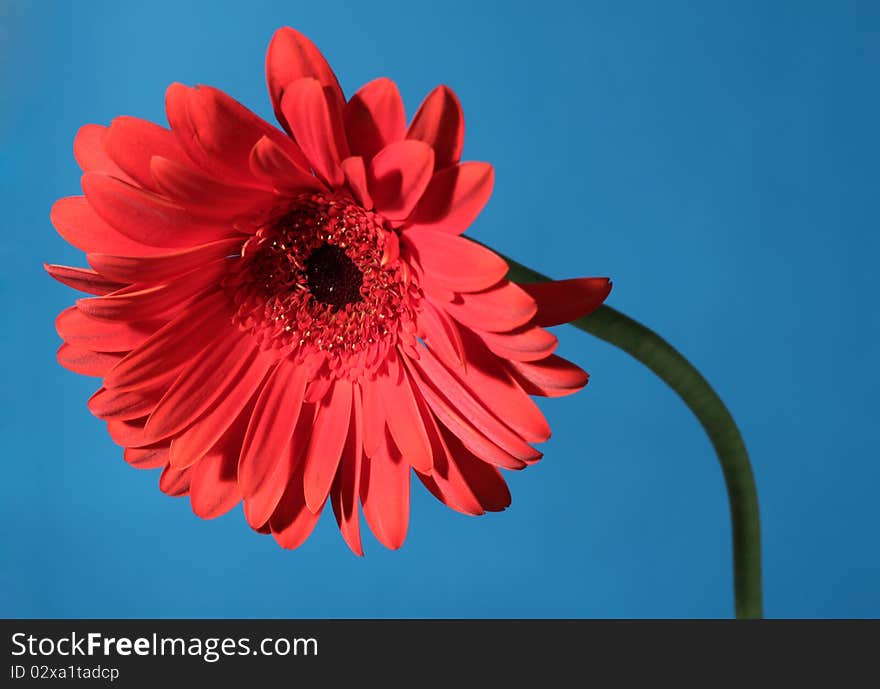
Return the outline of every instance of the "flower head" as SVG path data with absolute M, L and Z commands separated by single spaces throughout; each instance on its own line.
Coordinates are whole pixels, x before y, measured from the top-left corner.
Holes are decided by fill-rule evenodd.
M 132 117 L 118 117 L 109 126 L 85 125 L 74 140 L 85 195 L 58 200 L 50 216 L 60 235 L 86 253 L 90 269 L 48 265 L 51 276 L 90 295 L 58 315 L 61 365 L 103 381 L 88 403 L 133 466 L 162 469 L 159 488 L 169 495 L 189 495 L 195 514 L 212 519 L 243 501 L 245 518 L 255 530 L 273 535 L 281 546 L 294 549 L 308 537 L 329 498 L 347 545 L 362 554 L 358 503 L 378 540 L 392 549 L 401 546 L 408 528 L 410 468 L 441 502 L 468 515 L 505 509 L 511 499 L 499 469 L 521 469 L 542 457 L 532 445 L 547 440 L 551 430 L 529 395 L 558 396 L 579 390 L 588 380 L 583 370 L 553 354 L 557 340 L 546 328 L 596 309 L 611 289 L 605 278 L 519 286 L 506 280 L 507 263 L 491 250 L 461 236 L 487 203 L 494 172 L 488 163 L 460 162 L 464 129 L 461 107 L 453 91 L 442 85 L 427 96 L 408 127 L 396 84 L 385 78 L 372 81 L 347 100 L 326 60 L 308 39 L 289 27 L 275 33 L 266 56 L 269 91 L 282 132 L 215 88 L 171 85 L 165 101 L 170 129 Z

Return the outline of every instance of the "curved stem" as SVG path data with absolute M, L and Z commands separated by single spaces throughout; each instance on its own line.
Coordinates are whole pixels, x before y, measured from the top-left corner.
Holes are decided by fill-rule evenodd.
M 717 454 L 727 488 L 732 524 L 735 610 L 737 618 L 761 618 L 762 612 L 761 555 L 759 514 L 757 492 L 751 465 L 742 437 L 732 416 L 718 395 L 692 364 L 658 334 L 609 306 L 603 305 L 593 313 L 572 322 L 574 326 L 622 349 L 653 371 L 676 392 L 695 415 L 708 435 Z M 545 281 L 549 278 L 505 257 L 510 267 L 509 278 L 522 283 Z

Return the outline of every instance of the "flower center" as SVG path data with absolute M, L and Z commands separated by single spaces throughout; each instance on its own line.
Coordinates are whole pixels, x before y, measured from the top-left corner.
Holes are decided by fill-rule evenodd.
M 317 366 L 327 365 L 330 371 L 354 378 L 379 368 L 388 352 L 400 343 L 414 344 L 415 305 L 422 295 L 405 264 L 398 259 L 398 235 L 384 227 L 380 218 L 353 203 L 347 195 L 305 194 L 297 197 L 271 215 L 244 244 L 240 260 L 236 260 L 224 284 L 236 308 L 235 323 L 257 339 L 262 348 Z
M 357 302 L 362 301 L 361 289 L 363 282 L 363 274 L 351 258 L 340 247 L 330 244 L 324 244 L 310 254 L 306 262 L 305 271 L 308 287 L 315 299 L 322 303 L 338 308 Z

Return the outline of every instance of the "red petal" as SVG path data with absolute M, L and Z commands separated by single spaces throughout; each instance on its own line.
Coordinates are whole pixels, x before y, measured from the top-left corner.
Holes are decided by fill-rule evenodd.
M 422 270 L 420 264 L 403 262 L 407 267 L 415 272 L 419 278 L 419 285 L 431 302 L 440 307 L 453 302 L 458 298 L 458 294 L 434 280 Z
M 282 454 L 282 461 L 278 462 L 271 474 L 258 492 L 245 500 L 245 515 L 249 523 L 256 528 L 266 525 L 271 517 L 278 523 L 273 513 L 283 522 L 285 506 L 281 504 L 282 500 L 301 499 L 303 503 L 303 509 L 311 515 L 304 504 L 302 481 L 304 447 L 307 447 L 314 419 L 314 405 L 304 404 L 290 442 Z M 297 486 L 292 496 L 290 492 L 293 485 Z M 239 464 L 239 476 L 241 471 L 241 464 Z
M 347 138 L 353 155 L 362 157 L 368 161 L 383 148 L 392 143 L 403 139 L 406 133 L 406 124 L 404 108 L 397 86 L 393 81 L 383 77 L 367 83 L 347 103 L 344 116 Z
M 86 173 L 81 182 L 88 201 L 106 222 L 135 241 L 152 246 L 167 248 L 187 247 L 228 237 L 233 231 L 230 226 L 219 224 L 206 224 L 206 220 L 197 218 L 182 207 L 174 204 L 160 196 L 135 187 L 115 178 L 97 173 Z M 126 254 L 130 252 L 116 252 L 112 250 L 100 253 L 117 253 Z
M 344 174 L 346 183 L 358 203 L 366 210 L 372 210 L 373 206 L 373 201 L 368 189 L 368 185 L 365 166 L 363 158 L 355 156 L 344 159 L 341 164 Z
M 268 379 L 259 396 L 244 439 L 239 463 L 238 476 L 243 493 L 247 499 L 258 493 L 272 476 L 274 471 L 285 459 L 284 454 L 291 441 L 302 407 L 306 378 L 305 368 L 288 362 L 281 362 Z
M 164 467 L 168 462 L 168 455 L 169 449 L 166 443 L 142 448 L 133 448 L 129 447 L 125 448 L 123 455 L 124 460 L 132 466 L 139 469 L 150 469 Z
M 226 271 L 226 260 L 220 260 L 207 264 L 200 270 L 192 271 L 178 278 L 172 282 L 144 288 L 121 290 L 102 297 L 81 298 L 77 300 L 77 305 L 80 310 L 90 316 L 112 320 L 142 320 L 158 317 L 170 310 L 178 308 L 215 286 Z
M 591 313 L 600 306 L 610 293 L 613 284 L 606 278 L 579 278 L 566 280 L 524 284 L 519 285 L 537 302 L 538 310 L 533 322 L 539 326 L 546 327 L 564 324 Z
M 252 527 L 254 531 L 260 534 L 271 535 L 271 528 L 268 522 L 265 522 L 262 526 L 256 527 Z M 244 510 L 246 518 L 248 514 L 248 504 L 246 501 L 244 504 Z
M 476 162 L 467 162 L 446 168 L 435 174 L 409 220 L 405 230 L 414 229 L 432 229 L 453 234 L 462 234 L 472 223 L 480 213 L 490 198 L 494 183 L 494 170 L 488 163 Z
M 245 186 L 231 186 L 218 181 L 204 173 L 195 170 L 191 167 L 166 158 L 155 156 L 150 162 L 150 169 L 158 190 L 174 202 L 203 217 L 229 220 L 246 213 L 251 213 L 261 208 L 271 208 L 277 201 L 277 196 L 272 192 Z
M 328 376 L 323 376 L 309 381 L 306 389 L 305 400 L 310 403 L 318 403 L 322 401 L 332 386 L 333 380 Z
M 91 412 L 97 417 L 104 420 L 129 420 L 142 417 L 152 412 L 161 396 L 161 392 L 144 393 L 140 391 L 136 392 L 123 392 L 101 388 L 88 400 L 88 406 Z
M 60 365 L 76 373 L 90 376 L 103 377 L 122 358 L 121 354 L 93 352 L 64 342 L 57 351 L 57 359 Z
M 208 348 L 183 368 L 179 376 L 160 400 L 145 426 L 145 436 L 158 439 L 168 437 L 186 428 L 209 407 L 232 381 L 241 375 L 242 371 L 248 364 L 255 346 L 248 335 L 230 328 L 228 332 L 213 340 Z
M 475 331 L 492 352 L 503 358 L 521 361 L 533 361 L 545 358 L 554 352 L 558 344 L 558 338 L 550 332 L 537 326 L 524 326 L 516 330 L 505 333 L 492 333 L 480 331 Z
M 305 162 L 296 145 L 281 132 L 263 120 L 240 103 L 217 89 L 205 86 L 192 88 L 179 84 L 172 84 L 166 93 L 166 112 L 173 131 L 179 142 L 190 158 L 208 172 L 223 180 L 227 179 L 247 183 L 254 182 L 248 163 L 251 150 L 260 138 L 267 136 L 284 149 L 293 160 L 303 166 Z
M 381 265 L 384 266 L 393 261 L 397 261 L 400 255 L 400 242 L 397 234 L 393 232 L 386 232 L 384 235 L 384 240 L 383 255 L 381 261 Z
M 517 470 L 525 467 L 526 463 L 500 447 L 479 430 L 453 405 L 429 383 L 424 379 L 422 374 L 415 368 L 413 360 L 409 360 L 408 365 L 418 388 L 427 405 L 439 421 L 454 432 L 469 449 L 482 459 L 493 464 L 507 468 Z
M 363 453 L 363 418 L 360 389 L 356 386 L 353 390 L 353 408 L 346 443 L 343 449 L 339 468 L 331 492 L 331 503 L 343 538 L 355 554 L 363 557 L 363 551 L 360 534 L 358 502 L 361 468 Z
M 318 406 L 314 427 L 308 449 L 305 455 L 305 466 L 303 482 L 305 499 L 309 510 L 315 513 L 320 511 L 329 493 L 330 488 L 335 477 L 345 442 L 348 435 L 352 405 L 352 385 L 348 380 L 339 379 L 333 385 L 328 397 Z
M 373 456 L 378 450 L 383 441 L 386 424 L 384 405 L 381 399 L 378 385 L 373 381 L 364 383 L 362 392 L 363 412 L 364 416 L 363 427 L 363 445 L 364 453 L 369 457 Z
M 305 502 L 303 484 L 303 475 L 304 467 L 301 461 L 290 478 L 285 491 L 270 521 L 272 534 L 278 544 L 282 547 L 288 549 L 294 549 L 303 544 L 313 530 L 320 514 L 320 509 L 315 512 L 309 510 Z
M 143 322 L 108 321 L 87 316 L 75 307 L 70 307 L 60 313 L 55 322 L 57 332 L 61 338 L 70 344 L 94 351 L 103 352 L 128 352 L 143 343 L 160 326 L 155 323 Z
M 121 233 L 109 225 L 97 214 L 83 196 L 62 198 L 54 204 L 50 216 L 51 222 L 60 235 L 73 246 L 87 252 L 97 252 L 141 256 L 157 253 L 162 250 L 138 242 Z
M 249 160 L 249 164 L 251 171 L 256 178 L 279 190 L 291 192 L 306 191 L 322 191 L 326 188 L 317 177 L 301 167 L 287 154 L 283 148 L 267 137 L 263 137 L 254 145 Z
M 376 154 L 370 164 L 368 171 L 369 188 L 376 210 L 392 221 L 404 221 L 418 202 L 430 181 L 432 175 L 434 156 L 433 150 L 427 145 L 418 141 L 398 141 L 387 146 Z
M 116 256 L 106 254 L 90 253 L 87 257 L 90 264 L 100 273 L 108 278 L 126 283 L 160 283 L 204 266 L 216 260 L 240 254 L 243 238 L 229 238 L 172 252 L 145 257 Z
M 439 480 L 430 475 L 424 475 L 417 472 L 417 476 L 427 490 L 440 502 L 453 510 L 472 516 L 478 516 L 484 514 L 484 511 L 475 498 L 472 498 L 476 508 L 467 503 L 464 507 L 458 501 L 448 490 L 448 484 L 444 484 L 441 489 Z
M 556 355 L 552 355 L 546 359 L 535 362 L 524 362 L 510 361 L 506 363 L 527 394 L 551 397 L 564 396 L 578 391 L 587 384 L 589 377 L 587 373 L 572 363 Z
M 223 445 L 225 436 L 237 421 L 245 414 L 244 425 L 235 454 L 235 461 L 237 465 L 246 429 L 251 417 L 256 396 L 262 387 L 273 361 L 268 357 L 256 352 L 243 369 L 241 374 L 233 379 L 214 404 L 205 411 L 190 427 L 175 438 L 171 446 L 170 461 L 176 466 L 185 466 L 195 463 L 216 445 Z
M 74 140 L 74 155 L 81 169 L 85 172 L 99 172 L 112 175 L 128 181 L 132 181 L 109 156 L 105 146 L 108 128 L 104 126 L 95 124 L 86 124 L 79 129 Z
M 288 85 L 284 93 L 281 105 L 284 114 L 300 147 L 316 173 L 334 188 L 343 184 L 344 178 L 340 165 L 341 160 L 349 155 L 342 128 L 342 114 L 336 101 L 328 99 L 320 82 L 312 78 L 302 78 Z
M 475 515 L 483 514 L 484 510 L 463 479 L 454 461 L 437 423 L 424 400 L 419 400 L 420 410 L 425 420 L 426 429 L 432 446 L 433 464 L 431 475 L 417 473 L 421 481 L 436 498 L 448 506 L 466 514 Z M 457 447 L 461 448 L 460 442 Z
M 389 360 L 389 366 L 394 368 L 392 375 L 378 377 L 374 384 L 378 386 L 380 396 L 385 406 L 386 417 L 392 438 L 402 454 L 403 460 L 422 473 L 430 473 L 432 465 L 432 450 L 425 428 L 424 421 L 418 408 L 408 374 L 404 371 L 398 372 L 400 364 L 395 356 Z
M 457 490 L 462 491 L 467 490 L 466 484 L 459 476 L 458 471 L 455 475 L 458 479 L 455 484 L 432 475 L 416 474 L 422 483 L 433 496 L 449 508 L 470 516 L 477 516 L 485 514 L 485 510 L 477 499 L 471 495 L 470 502 L 464 503 L 460 502 L 458 496 L 452 492 L 451 486 L 455 485 Z
M 172 497 L 178 497 L 186 495 L 189 491 L 190 483 L 190 476 L 191 472 L 190 468 L 178 470 L 167 464 L 160 477 L 159 486 L 161 491 Z
M 44 269 L 56 280 L 77 290 L 100 296 L 124 287 L 125 283 L 114 282 L 103 277 L 93 270 L 59 265 L 48 264 L 44 263 Z
M 156 190 L 156 185 L 151 170 L 151 158 L 156 155 L 176 161 L 186 161 L 186 156 L 171 130 L 148 121 L 133 117 L 123 116 L 114 119 L 108 130 L 105 142 L 106 152 L 112 159 L 134 183 L 148 190 Z
M 468 451 L 452 433 L 445 429 L 440 430 L 450 450 L 451 455 L 461 477 L 473 494 L 478 500 L 484 510 L 492 512 L 503 511 L 511 504 L 511 495 L 504 479 L 498 469 L 480 460 Z M 450 477 L 454 475 L 451 471 Z
M 498 286 L 482 292 L 461 294 L 457 295 L 454 301 L 450 303 L 437 304 L 456 320 L 467 327 L 494 332 L 501 332 L 515 329 L 529 322 L 537 312 L 537 306 L 533 299 L 515 284 L 505 280 Z
M 454 321 L 443 311 L 437 308 L 428 300 L 424 300 L 418 315 L 419 331 L 429 348 L 451 368 L 459 366 L 464 367 L 466 363 L 459 330 Z
M 318 80 L 322 86 L 335 89 L 342 98 L 342 92 L 335 75 L 326 60 L 314 44 L 301 33 L 289 27 L 284 27 L 277 30 L 273 36 L 268 49 L 266 59 L 266 70 L 268 86 L 276 116 L 281 124 L 289 131 L 291 131 L 281 107 L 284 91 L 291 83 L 304 77 L 312 77 Z
M 543 442 L 550 438 L 550 428 L 545 418 L 534 402 L 511 377 L 503 365 L 473 333 L 467 332 L 462 334 L 466 351 L 467 369 L 449 370 L 451 374 L 473 398 L 518 435 L 530 442 Z
M 386 436 L 377 453 L 371 458 L 364 458 L 360 487 L 360 493 L 366 520 L 377 539 L 389 549 L 397 549 L 401 547 L 406 537 L 409 519 L 410 468 L 390 442 L 390 438 Z
M 158 445 L 168 445 L 170 441 L 169 436 L 146 434 L 144 426 L 164 393 L 178 378 L 181 366 L 175 366 L 164 370 L 141 387 L 131 391 L 107 388 L 108 400 L 101 402 L 102 406 L 92 413 L 108 421 L 108 429 L 116 442 L 124 446 L 135 447 Z M 130 427 L 121 428 L 118 424 L 134 424 Z M 139 410 L 143 415 L 137 416 Z
M 141 419 L 131 420 L 116 420 L 107 422 L 108 433 L 113 441 L 118 445 L 128 448 L 138 448 L 155 447 L 158 445 L 167 445 L 167 443 L 151 443 L 146 440 L 143 434 L 143 428 L 146 421 L 146 417 Z
M 149 384 L 149 381 L 184 363 L 197 354 L 219 333 L 232 328 L 225 299 L 218 294 L 207 299 L 190 305 L 174 319 L 158 330 L 125 357 L 105 378 L 105 386 L 121 389 L 133 389 Z
M 219 451 L 211 451 L 192 468 L 190 492 L 191 505 L 194 513 L 204 519 L 213 519 L 226 513 L 241 501 L 242 497 L 236 479 L 237 453 Z
M 434 89 L 421 104 L 407 132 L 407 138 L 424 141 L 435 150 L 435 166 L 438 170 L 458 162 L 461 156 L 464 136 L 464 121 L 461 106 L 457 97 L 449 87 L 442 85 Z
M 508 271 L 508 264 L 497 254 L 477 243 L 455 235 L 428 229 L 406 231 L 402 237 L 403 244 L 412 250 L 427 276 L 440 283 L 443 287 L 459 292 L 475 292 L 490 288 L 504 278 Z
M 418 361 L 413 361 L 412 365 L 420 371 L 422 379 L 448 402 L 448 406 L 456 411 L 456 415 L 462 417 L 488 439 L 518 460 L 504 467 L 514 469 L 522 468 L 521 462 L 531 462 L 541 455 L 526 442 L 520 434 L 511 430 L 475 398 L 465 385 L 436 359 L 431 352 L 423 348 Z M 524 413 L 518 409 L 506 410 L 505 404 L 521 404 L 523 400 L 507 394 L 497 402 L 505 412 L 516 412 L 519 419 Z M 471 370 L 472 366 L 468 366 L 468 375 L 474 377 L 470 381 L 486 384 L 489 376 Z M 428 398 L 429 403 L 445 425 L 446 421 L 438 412 L 438 407 L 445 412 L 444 405 L 437 405 L 433 398 Z M 509 384 L 492 385 L 494 393 L 501 394 L 503 389 L 512 390 Z M 427 386 L 420 386 L 424 392 Z M 528 402 L 528 396 L 521 395 Z M 538 413 L 542 422 L 544 418 Z
M 191 505 L 194 513 L 203 518 L 210 519 L 224 514 L 241 501 L 242 497 L 237 480 L 237 470 L 241 447 L 255 400 L 252 400 L 225 431 L 212 448 L 193 467 L 190 495 Z M 172 442 L 172 450 L 178 440 Z

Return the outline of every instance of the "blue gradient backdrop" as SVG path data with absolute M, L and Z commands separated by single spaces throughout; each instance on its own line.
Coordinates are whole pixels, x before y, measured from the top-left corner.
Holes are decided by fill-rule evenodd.
M 239 510 L 212 522 L 195 518 L 187 501 L 159 494 L 156 473 L 130 469 L 84 402 L 97 385 L 56 365 L 54 317 L 75 295 L 43 274 L 41 261 L 83 265 L 82 257 L 55 234 L 47 219 L 53 199 L 80 192 L 71 143 L 79 125 L 129 114 L 163 122 L 163 90 L 172 81 L 215 84 L 268 118 L 272 114 L 264 86 L 264 51 L 274 28 L 288 23 L 309 34 L 327 55 L 348 93 L 378 75 L 396 79 L 410 115 L 434 84 L 447 82 L 460 94 L 467 118 L 466 158 L 491 161 L 497 167 L 496 193 L 471 234 L 553 276 L 612 275 L 616 285 L 609 302 L 657 329 L 694 361 L 718 389 L 738 420 L 753 456 L 763 511 L 767 614 L 771 616 L 880 616 L 878 413 L 877 316 L 880 5 L 870 2 L 391 3 L 221 2 L 4 2 L 0 6 L 0 204 L 2 208 L 2 462 L 0 616 L 408 617 L 413 616 L 726 616 L 732 612 L 728 514 L 722 477 L 702 430 L 676 396 L 627 356 L 579 332 L 561 329 L 561 351 L 586 367 L 594 376 L 584 394 L 543 404 L 555 430 L 543 462 L 510 478 L 514 501 L 508 512 L 472 519 L 445 509 L 416 484 L 408 542 L 400 552 L 388 552 L 369 536 L 365 560 L 350 555 L 329 512 L 302 550 L 290 553 L 248 530 Z

